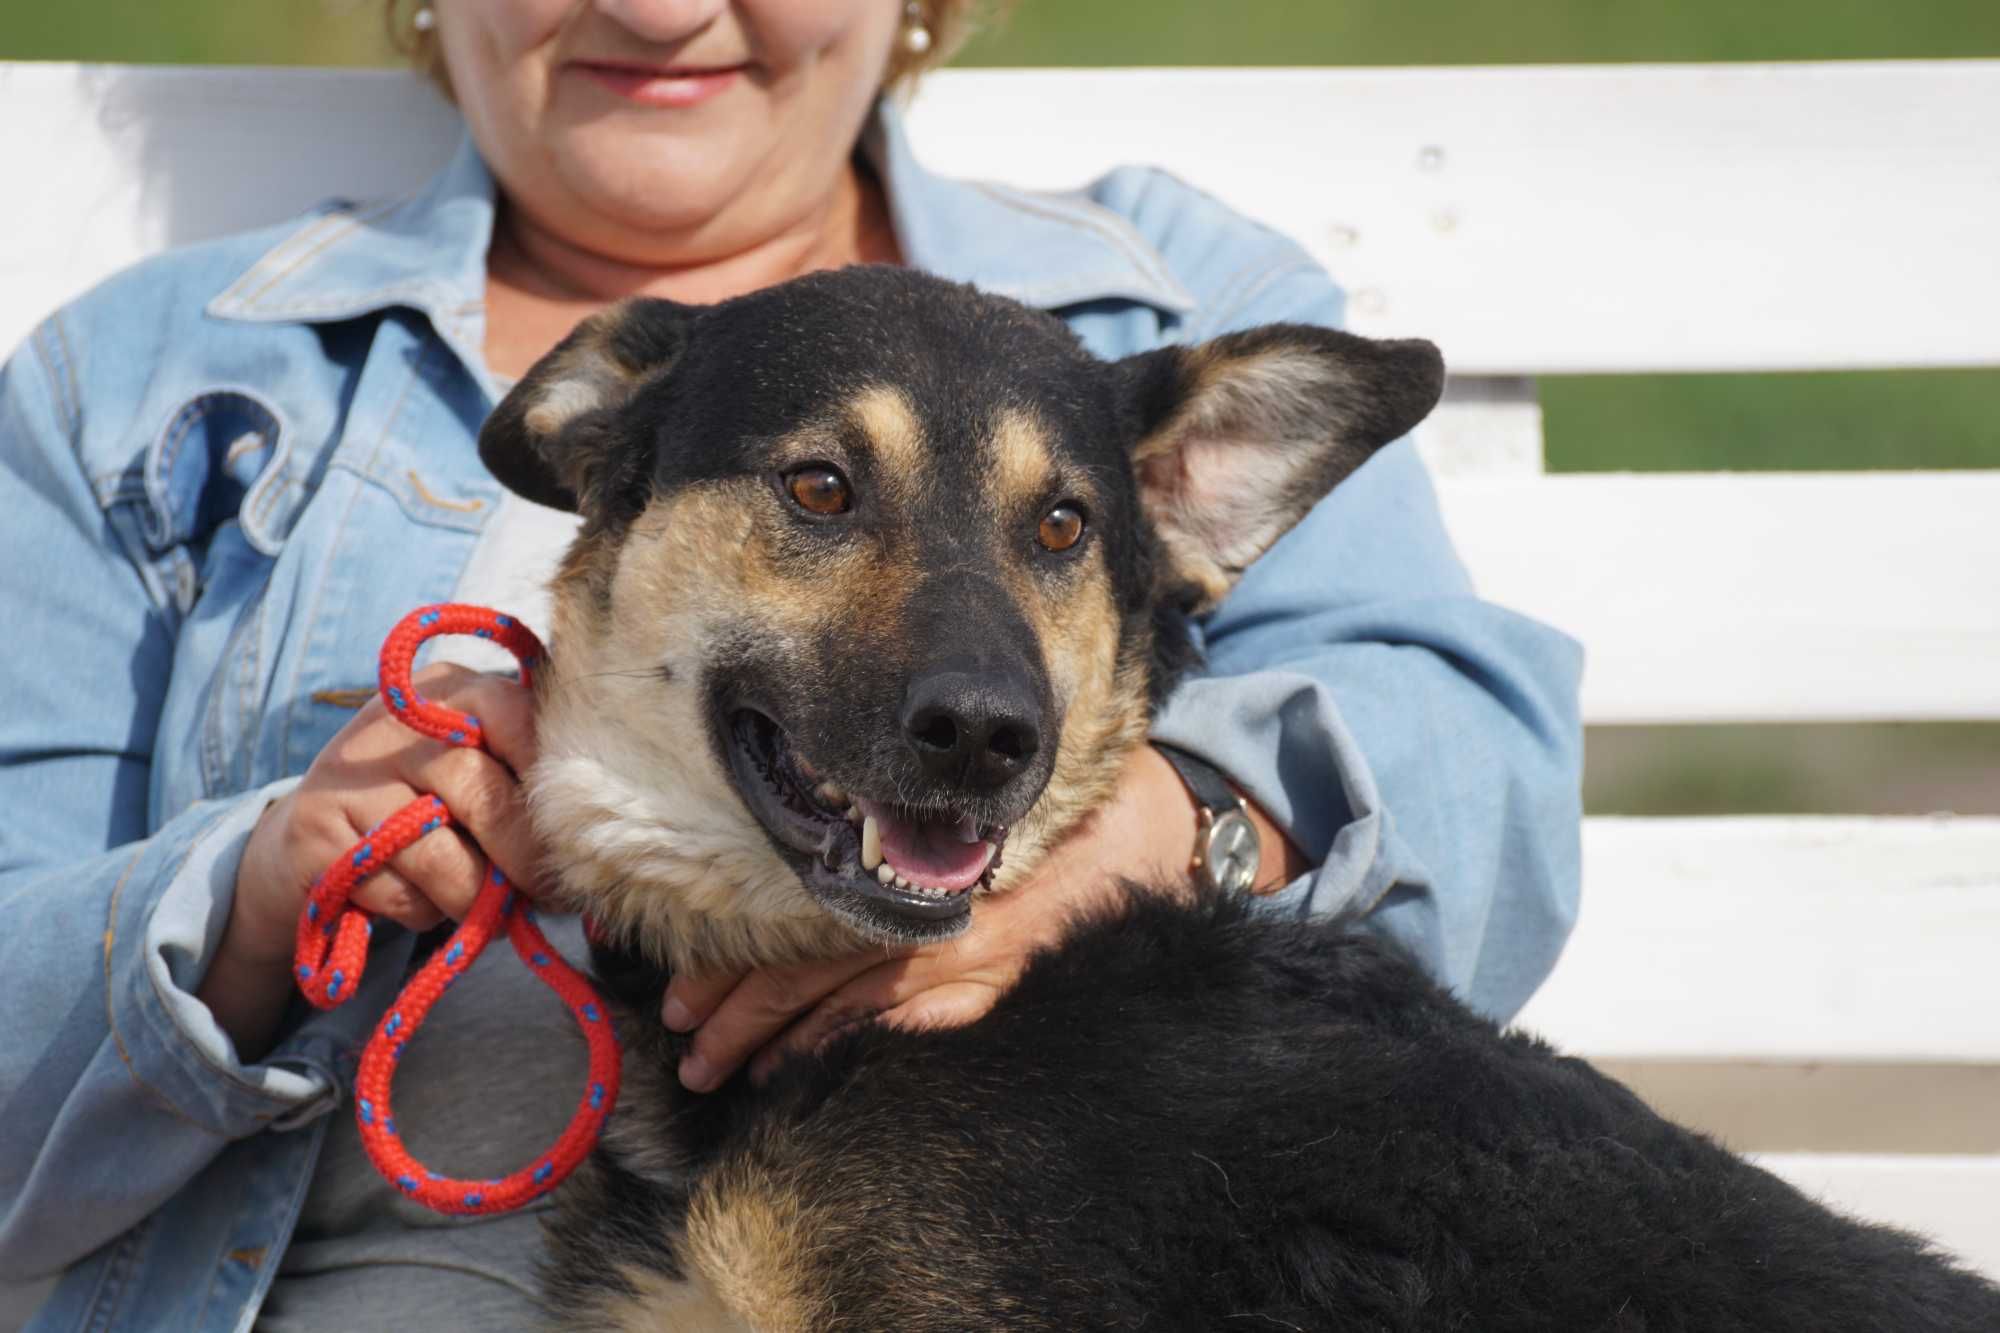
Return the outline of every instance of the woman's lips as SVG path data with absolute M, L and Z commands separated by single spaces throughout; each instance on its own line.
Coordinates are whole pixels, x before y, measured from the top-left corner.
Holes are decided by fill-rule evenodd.
M 573 68 L 621 98 L 646 106 L 672 108 L 691 107 L 707 101 L 727 90 L 743 71 L 744 67 L 667 69 L 584 62 L 578 62 Z

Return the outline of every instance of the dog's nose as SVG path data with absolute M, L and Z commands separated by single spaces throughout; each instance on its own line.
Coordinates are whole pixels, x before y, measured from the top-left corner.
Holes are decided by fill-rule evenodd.
M 947 670 L 928 673 L 910 682 L 901 716 L 905 734 L 926 772 L 934 779 L 959 783 L 986 793 L 997 789 L 1027 769 L 1040 747 L 1039 710 L 1024 682 L 1002 673 Z

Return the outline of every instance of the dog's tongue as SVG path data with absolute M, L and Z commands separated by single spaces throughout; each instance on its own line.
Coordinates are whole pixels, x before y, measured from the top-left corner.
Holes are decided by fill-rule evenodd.
M 889 808 L 861 797 L 855 800 L 864 815 L 877 820 L 883 858 L 895 872 L 914 885 L 956 892 L 973 886 L 983 874 L 993 854 L 992 843 L 975 837 L 966 822 L 914 820 L 896 815 Z

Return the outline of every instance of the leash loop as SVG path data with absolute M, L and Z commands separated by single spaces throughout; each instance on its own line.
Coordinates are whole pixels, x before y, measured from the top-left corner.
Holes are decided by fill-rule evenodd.
M 545 940 L 532 910 L 497 867 L 488 866 L 474 906 L 447 941 L 409 980 L 364 1047 L 356 1079 L 356 1115 L 362 1144 L 379 1172 L 406 1195 L 441 1214 L 482 1215 L 512 1211 L 557 1187 L 589 1153 L 619 1093 L 620 1051 L 608 1013 L 591 985 Z M 392 1085 L 400 1057 L 440 995 L 458 979 L 502 930 L 529 971 L 558 995 L 570 1011 L 589 1046 L 589 1073 L 576 1113 L 553 1145 L 523 1168 L 497 1180 L 447 1178 L 421 1165 L 402 1143 L 393 1112 Z M 347 902 L 352 890 L 422 836 L 457 823 L 439 797 L 425 794 L 393 814 L 340 856 L 313 884 L 295 936 L 295 978 L 309 1002 L 325 1010 L 345 1002 L 359 987 L 373 925 L 372 914 Z M 383 645 L 379 660 L 380 693 L 393 714 L 416 731 L 448 744 L 480 748 L 484 734 L 479 718 L 424 698 L 411 681 L 415 654 L 422 643 L 440 635 L 467 634 L 496 642 L 516 656 L 523 685 L 530 685 L 544 649 L 534 634 L 514 618 L 481 607 L 438 603 L 419 608 L 396 625 Z

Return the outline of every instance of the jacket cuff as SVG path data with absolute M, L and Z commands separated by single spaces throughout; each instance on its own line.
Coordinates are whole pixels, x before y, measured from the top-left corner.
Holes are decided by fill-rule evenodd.
M 113 1042 L 132 1079 L 169 1112 L 225 1139 L 306 1123 L 338 1106 L 354 1051 L 393 996 L 411 945 L 404 933 L 378 931 L 367 971 L 352 1000 L 331 1012 L 313 1010 L 296 1000 L 291 1023 L 272 1051 L 256 1064 L 242 1063 L 230 1039 L 195 993 L 220 943 L 233 905 L 237 871 L 249 837 L 265 807 L 297 784 L 294 777 L 230 800 L 195 806 L 167 824 L 144 844 L 112 896 L 104 941 L 108 1014 Z
M 1285 832 L 1318 869 L 1257 900 L 1261 910 L 1293 915 L 1365 915 L 1397 881 L 1426 878 L 1399 839 L 1366 763 L 1323 684 L 1296 671 L 1270 670 L 1220 677 L 1195 677 L 1179 684 L 1154 720 L 1152 738 L 1196 753 L 1228 775 Z

